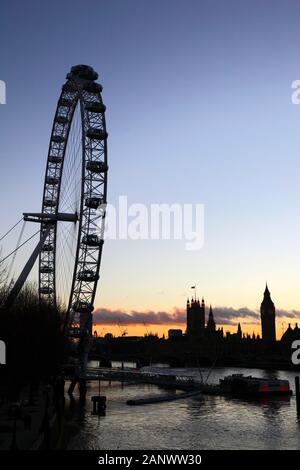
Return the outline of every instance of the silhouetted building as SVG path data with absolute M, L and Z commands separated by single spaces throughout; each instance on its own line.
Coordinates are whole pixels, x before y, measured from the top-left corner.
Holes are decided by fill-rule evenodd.
M 210 332 L 215 332 L 216 328 L 216 324 L 214 320 L 212 308 L 212 306 L 210 306 L 209 316 L 208 318 L 207 327 L 207 331 Z
M 210 306 L 208 320 L 206 326 L 205 322 L 206 318 L 205 311 L 205 303 L 203 297 L 200 305 L 199 301 L 192 298 L 191 302 L 187 299 L 187 324 L 186 335 L 188 339 L 199 344 L 206 340 L 212 344 L 218 339 L 223 339 L 223 328 L 216 329 L 216 324 L 214 319 L 212 306 Z
M 182 330 L 180 329 L 169 329 L 168 332 L 168 338 L 171 339 L 181 338 L 182 336 Z
M 210 305 L 207 324 L 205 320 L 205 304 L 203 298 L 201 303 L 195 298 L 187 302 L 187 325 L 186 334 L 181 339 L 177 338 L 181 349 L 175 349 L 177 337 L 173 336 L 173 341 L 169 341 L 168 357 L 174 357 L 181 351 L 178 357 L 182 360 L 183 363 L 196 364 L 200 362 L 204 364 L 217 360 L 226 364 L 237 364 L 263 365 L 273 363 L 277 365 L 279 360 L 285 361 L 288 357 L 290 364 L 291 345 L 293 341 L 300 338 L 300 329 L 297 325 L 293 330 L 290 326 L 283 336 L 281 341 L 276 341 L 276 315 L 275 306 L 271 298 L 270 292 L 267 285 L 266 286 L 260 311 L 261 315 L 261 319 L 262 337 L 254 333 L 243 333 L 241 324 L 237 323 L 237 329 L 232 333 L 226 332 L 224 335 L 223 328 L 217 327 L 212 308 Z
M 264 298 L 261 304 L 260 313 L 261 311 L 261 318 L 262 338 L 263 342 L 267 344 L 272 344 L 276 342 L 275 314 L 275 307 L 273 302 L 267 285 L 266 286 L 264 294 Z
M 238 340 L 246 339 L 246 336 L 242 334 L 242 331 L 240 323 L 238 323 L 237 333 L 233 333 L 227 332 L 226 334 L 226 338 L 229 339 L 237 341 Z
M 204 335 L 205 329 L 205 303 L 203 297 L 200 305 L 199 300 L 191 298 L 191 302 L 187 299 L 187 328 L 186 332 L 188 337 L 192 338 L 201 337 Z
M 282 336 L 280 343 L 281 345 L 281 350 L 282 352 L 290 357 L 292 349 L 292 343 L 297 340 L 300 340 L 300 328 L 299 328 L 297 323 L 296 323 L 294 328 L 291 327 L 291 324 L 288 325 L 288 328 Z
M 242 331 L 240 323 L 238 323 L 237 337 L 240 339 L 242 339 Z

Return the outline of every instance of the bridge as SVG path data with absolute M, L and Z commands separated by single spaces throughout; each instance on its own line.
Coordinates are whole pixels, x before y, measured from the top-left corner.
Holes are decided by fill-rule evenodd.
M 134 369 L 88 367 L 84 376 L 82 375 L 77 376 L 78 381 L 113 381 L 131 383 L 150 384 L 185 390 L 191 390 L 200 389 L 201 383 L 197 381 L 192 377 L 180 375 L 171 374 L 166 371 L 166 373 L 161 372 L 149 371 Z M 73 381 L 74 377 L 74 371 L 67 367 L 65 371 L 65 379 Z M 69 389 L 69 393 L 73 392 L 72 382 Z

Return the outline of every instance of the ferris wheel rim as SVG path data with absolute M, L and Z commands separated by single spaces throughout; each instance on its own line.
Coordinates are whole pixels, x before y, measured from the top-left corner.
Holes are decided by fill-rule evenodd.
M 76 107 L 80 106 L 82 148 L 81 163 L 81 177 L 80 208 L 78 216 L 77 242 L 72 281 L 67 310 L 67 318 L 70 319 L 70 313 L 77 317 L 77 322 L 84 313 L 91 313 L 98 283 L 102 252 L 105 209 L 98 211 L 100 202 L 105 206 L 107 195 L 107 136 L 105 114 L 106 109 L 102 100 L 102 86 L 95 81 L 99 75 L 89 66 L 75 66 L 67 76 L 67 80 L 64 84 L 57 105 L 50 138 L 44 183 L 42 206 L 42 213 L 58 214 L 61 199 L 62 182 L 65 158 Z M 39 258 L 39 289 L 40 301 L 46 301 L 57 307 L 57 224 L 55 224 L 46 240 Z M 93 246 L 91 237 L 95 240 L 96 227 L 100 236 Z M 45 229 L 45 224 L 41 222 L 41 237 Z M 93 270 L 86 269 L 88 258 Z M 89 270 L 94 275 L 87 275 Z

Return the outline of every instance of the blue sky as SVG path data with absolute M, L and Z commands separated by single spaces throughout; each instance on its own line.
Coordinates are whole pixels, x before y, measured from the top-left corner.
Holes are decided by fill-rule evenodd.
M 109 202 L 115 203 L 119 195 L 127 195 L 130 202 L 204 203 L 205 207 L 205 244 L 201 251 L 187 253 L 181 241 L 112 241 L 105 244 L 97 307 L 148 310 L 168 310 L 183 306 L 191 285 L 197 284 L 199 294 L 215 305 L 257 308 L 267 279 L 277 306 L 288 309 L 299 309 L 300 232 L 299 215 L 299 175 L 300 107 L 291 103 L 291 82 L 300 78 L 299 47 L 299 25 L 300 3 L 295 1 L 217 0 L 144 0 L 30 1 L 3 1 L 0 8 L 1 78 L 7 85 L 7 104 L 0 106 L 1 197 L 2 233 L 15 222 L 23 211 L 39 211 L 48 143 L 57 98 L 65 76 L 72 64 L 89 63 L 99 72 L 107 114 L 109 138 Z

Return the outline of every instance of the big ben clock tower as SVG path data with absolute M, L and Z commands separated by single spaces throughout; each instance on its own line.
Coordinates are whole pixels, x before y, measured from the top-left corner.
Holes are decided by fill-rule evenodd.
M 260 313 L 261 311 L 262 340 L 267 344 L 271 344 L 276 342 L 275 314 L 275 307 L 273 302 L 271 298 L 270 292 L 267 285 L 264 294 L 264 298 L 261 304 Z

